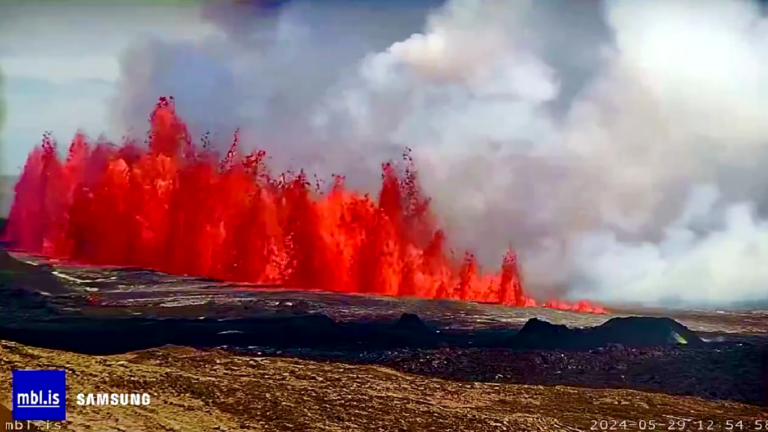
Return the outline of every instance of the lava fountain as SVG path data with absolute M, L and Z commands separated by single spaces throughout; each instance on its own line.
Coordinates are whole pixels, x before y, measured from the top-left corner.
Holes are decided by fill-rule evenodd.
M 536 306 L 536 302 L 524 292 L 516 255 L 509 250 L 498 273 L 484 273 L 471 253 L 456 256 L 450 249 L 445 233 L 438 227 L 428 199 L 421 192 L 416 171 L 407 152 L 401 163 L 383 163 L 381 187 L 377 199 L 347 190 L 342 176 L 335 176 L 330 185 L 309 181 L 304 172 L 273 175 L 267 168 L 264 151 L 245 155 L 238 150 L 237 134 L 228 154 L 220 159 L 205 141 L 194 145 L 183 121 L 175 113 L 172 99 L 162 98 L 151 115 L 147 146 L 128 141 L 119 147 L 107 142 L 89 143 L 83 135 L 76 135 L 65 160 L 61 160 L 50 134 L 31 152 L 17 187 L 4 237 L 23 251 L 92 264 L 135 266 L 171 273 L 294 288 L 428 298 L 444 298 L 518 306 Z M 602 308 L 584 301 L 573 304 L 552 300 L 543 306 L 587 312 L 603 312 Z

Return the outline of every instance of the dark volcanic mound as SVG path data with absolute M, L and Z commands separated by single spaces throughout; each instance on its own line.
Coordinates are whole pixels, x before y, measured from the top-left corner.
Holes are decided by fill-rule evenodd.
M 700 346 L 705 343 L 699 336 L 685 326 L 670 318 L 662 317 L 642 317 L 635 316 L 613 318 L 596 327 L 579 329 L 571 329 L 564 325 L 553 324 L 536 318 L 531 319 L 515 334 L 508 339 L 508 346 L 512 348 L 525 349 L 580 349 L 585 350 L 614 345 L 618 345 L 637 348 L 682 345 Z
M 411 335 L 427 337 L 434 335 L 434 332 L 430 329 L 427 326 L 418 315 L 410 313 L 403 313 L 400 318 L 393 327 L 394 332 L 399 332 L 405 335 L 409 334 Z

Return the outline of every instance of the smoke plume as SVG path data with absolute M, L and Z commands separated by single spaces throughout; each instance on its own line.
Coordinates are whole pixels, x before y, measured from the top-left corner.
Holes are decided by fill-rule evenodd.
M 344 174 L 362 189 L 376 182 L 380 162 L 412 147 L 426 189 L 457 247 L 472 248 L 485 263 L 496 264 L 510 244 L 520 253 L 528 289 L 537 296 L 570 295 L 609 302 L 717 306 L 768 299 L 768 244 L 768 170 L 768 121 L 768 23 L 757 2 L 736 0 L 630 0 L 533 2 L 525 0 L 451 0 L 437 9 L 371 10 L 329 1 L 322 7 L 307 3 L 207 5 L 200 15 L 220 30 L 202 41 L 146 40 L 124 53 L 121 88 L 113 106 L 116 122 L 138 129 L 158 95 L 174 94 L 178 109 L 198 133 L 207 130 L 227 139 L 238 126 L 246 141 L 271 153 L 279 167 L 303 167 L 322 176 L 334 173 Z

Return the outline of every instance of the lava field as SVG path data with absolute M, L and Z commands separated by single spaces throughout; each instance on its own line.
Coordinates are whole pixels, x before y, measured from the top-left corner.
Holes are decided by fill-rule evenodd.
M 723 313 L 695 311 L 665 311 L 675 319 L 660 316 L 662 311 L 615 312 L 604 314 L 587 314 L 548 308 L 522 308 L 448 300 L 387 297 L 301 290 L 261 289 L 208 279 L 181 277 L 141 269 L 74 265 L 21 254 L 5 255 L 3 261 L 3 280 L 0 296 L 0 338 L 34 346 L 91 354 L 116 354 L 169 345 L 181 345 L 205 349 L 224 349 L 239 355 L 285 357 L 358 364 L 384 365 L 404 372 L 461 381 L 577 386 L 593 388 L 628 388 L 760 405 L 766 403 L 766 332 L 765 315 L 757 310 Z

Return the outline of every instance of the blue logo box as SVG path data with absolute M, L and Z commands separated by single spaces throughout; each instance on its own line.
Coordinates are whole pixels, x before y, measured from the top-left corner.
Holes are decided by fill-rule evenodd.
M 66 370 L 12 370 L 13 420 L 50 421 L 61 421 L 66 420 Z

